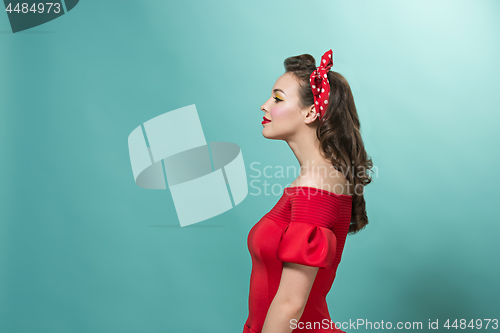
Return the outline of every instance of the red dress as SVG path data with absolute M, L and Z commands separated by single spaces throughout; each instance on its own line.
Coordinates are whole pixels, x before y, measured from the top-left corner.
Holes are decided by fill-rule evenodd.
M 333 283 L 343 250 L 351 219 L 352 197 L 312 187 L 302 186 L 286 187 L 277 204 L 253 226 L 248 235 L 247 242 L 252 261 L 249 296 L 249 315 L 244 326 L 243 333 L 260 333 L 262 329 L 268 309 L 277 291 L 280 281 L 284 262 L 290 262 L 319 268 L 303 313 L 299 322 L 292 323 L 293 332 L 345 332 L 337 328 L 329 316 L 326 297 Z

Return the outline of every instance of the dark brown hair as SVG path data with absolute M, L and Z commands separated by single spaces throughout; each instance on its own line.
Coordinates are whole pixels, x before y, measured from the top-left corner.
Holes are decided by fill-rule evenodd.
M 323 122 L 317 119 L 320 124 L 315 132 L 319 140 L 322 155 L 330 160 L 333 166 L 342 173 L 352 187 L 353 191 L 352 213 L 349 233 L 353 234 L 358 232 L 368 224 L 368 220 L 365 207 L 364 192 L 364 187 L 372 181 L 370 170 L 373 166 L 371 158 L 366 153 L 360 130 L 360 124 L 351 89 L 347 81 L 341 74 L 330 70 L 327 75 L 330 86 L 330 95 L 327 108 L 324 115 L 327 119 Z M 316 68 L 314 56 L 307 54 L 286 58 L 284 64 L 286 72 L 290 72 L 294 74 L 299 83 L 299 93 L 302 109 L 314 105 L 314 98 L 310 84 L 310 75 Z

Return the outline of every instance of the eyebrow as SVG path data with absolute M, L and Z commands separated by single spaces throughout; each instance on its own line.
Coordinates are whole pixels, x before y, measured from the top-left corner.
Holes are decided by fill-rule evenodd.
M 275 93 L 278 91 L 279 91 L 286 95 L 286 93 L 282 90 L 278 88 L 277 88 L 272 91 Z

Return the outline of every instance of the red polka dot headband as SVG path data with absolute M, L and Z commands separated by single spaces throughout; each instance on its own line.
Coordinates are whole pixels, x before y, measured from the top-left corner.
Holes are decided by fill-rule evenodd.
M 329 51 L 325 52 L 321 59 L 321 63 L 317 68 L 310 76 L 310 81 L 311 87 L 314 97 L 314 103 L 316 111 L 320 116 L 318 117 L 324 122 L 323 114 L 324 115 L 328 105 L 330 92 L 330 87 L 328 79 L 327 74 L 333 64 L 333 53 L 331 49 Z

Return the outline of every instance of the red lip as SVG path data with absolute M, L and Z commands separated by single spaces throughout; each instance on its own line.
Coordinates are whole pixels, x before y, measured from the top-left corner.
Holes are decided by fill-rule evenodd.
M 269 119 L 265 118 L 265 115 L 263 118 L 262 124 L 268 123 L 271 122 Z

